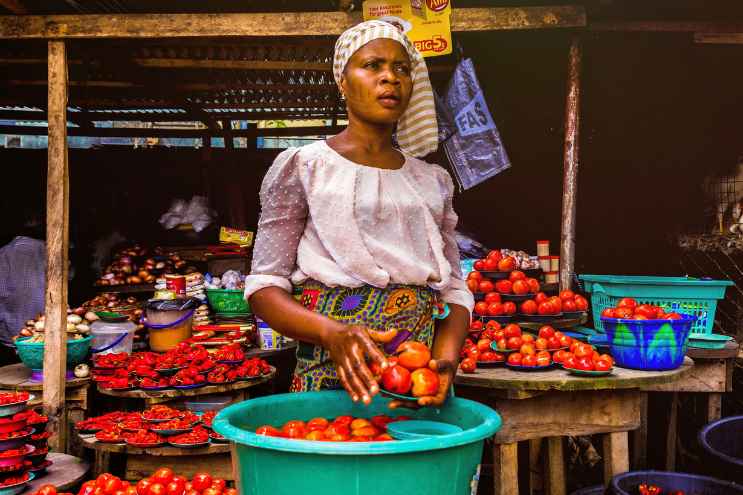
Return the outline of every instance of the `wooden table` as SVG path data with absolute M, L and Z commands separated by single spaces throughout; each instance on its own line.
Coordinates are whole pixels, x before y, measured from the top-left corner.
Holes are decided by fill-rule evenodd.
M 521 372 L 502 367 L 477 370 L 474 374 L 458 373 L 455 381 L 458 396 L 482 402 L 496 409 L 503 419 L 503 426 L 494 438 L 494 478 L 496 495 L 518 495 L 517 456 L 517 442 L 547 438 L 547 479 L 549 495 L 562 495 L 566 492 L 562 444 L 562 436 L 604 434 L 604 477 L 606 483 L 616 474 L 629 469 L 628 432 L 639 427 L 641 422 L 641 406 L 646 393 L 642 389 L 655 385 L 673 383 L 692 371 L 695 363 L 687 357 L 681 368 L 670 371 L 639 371 L 615 367 L 611 376 L 596 378 L 575 376 L 562 369 L 554 369 L 547 371 Z
M 47 470 L 47 474 L 32 481 L 29 485 L 26 493 L 35 493 L 42 486 L 46 484 L 51 484 L 55 486 L 59 492 L 69 491 L 82 481 L 86 476 L 90 468 L 89 463 L 81 459 L 67 454 L 59 453 L 49 453 L 46 459 L 54 463 Z

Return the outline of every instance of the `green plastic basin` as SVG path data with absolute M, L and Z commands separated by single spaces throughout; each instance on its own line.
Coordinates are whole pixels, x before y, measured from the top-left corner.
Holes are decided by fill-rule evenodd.
M 250 400 L 230 406 L 220 412 L 213 422 L 213 429 L 235 443 L 241 495 L 286 495 L 307 494 L 340 495 L 385 494 L 468 495 L 476 492 L 484 440 L 497 432 L 502 422 L 497 412 L 487 406 L 468 400 L 451 397 L 443 408 L 395 412 L 388 409 L 389 399 L 377 396 L 369 407 L 353 403 L 344 390 L 273 395 Z M 447 422 L 461 427 L 463 432 L 421 439 L 384 442 L 348 443 L 306 441 L 260 436 L 253 433 L 257 427 L 267 424 L 279 427 L 290 419 L 308 420 L 315 417 L 332 418 L 341 415 L 369 418 L 377 414 L 407 415 L 422 419 Z

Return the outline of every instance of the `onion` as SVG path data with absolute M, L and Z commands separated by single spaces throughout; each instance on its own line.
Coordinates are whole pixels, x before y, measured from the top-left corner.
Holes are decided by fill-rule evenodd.
M 35 330 L 42 331 L 44 330 L 45 326 L 45 325 L 44 321 L 36 321 L 34 325 Z
M 68 324 L 72 324 L 74 325 L 82 323 L 82 317 L 76 314 L 70 314 L 72 315 L 68 315 L 67 320 Z
M 99 318 L 94 312 L 90 311 L 89 311 L 84 315 L 85 320 L 90 321 L 90 322 L 98 320 Z

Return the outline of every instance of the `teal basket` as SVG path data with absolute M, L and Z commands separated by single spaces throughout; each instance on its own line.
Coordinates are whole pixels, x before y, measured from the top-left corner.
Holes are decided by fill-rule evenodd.
M 691 333 L 712 333 L 718 300 L 724 298 L 726 287 L 733 285 L 731 280 L 702 280 L 685 277 L 631 276 L 579 274 L 586 293 L 590 294 L 595 330 L 606 332 L 600 316 L 604 309 L 614 307 L 622 297 L 632 297 L 642 304 L 653 304 L 661 307 L 667 312 L 673 311 L 698 317 L 691 327 Z
M 248 303 L 245 299 L 243 290 L 221 289 L 207 289 L 206 291 L 209 304 L 213 311 L 217 313 L 250 313 L 250 308 Z
M 19 357 L 25 366 L 35 370 L 39 370 L 43 368 L 44 354 L 44 342 L 25 342 L 32 337 L 20 338 L 15 341 L 15 344 Z M 87 359 L 91 345 L 93 336 L 89 336 L 82 339 L 67 340 L 67 368 L 73 368 Z

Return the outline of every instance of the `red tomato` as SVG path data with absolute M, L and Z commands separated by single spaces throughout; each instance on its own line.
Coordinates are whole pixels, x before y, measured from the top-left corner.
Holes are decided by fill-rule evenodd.
M 385 389 L 391 392 L 402 394 L 406 394 L 410 389 L 412 384 L 411 381 L 411 374 L 409 370 L 404 367 L 399 365 L 395 365 L 386 369 L 382 376 L 382 382 Z
M 594 351 L 593 347 L 589 344 L 581 343 L 575 347 L 574 353 L 575 357 L 579 359 L 585 357 L 590 358 Z
M 543 292 L 538 292 L 535 297 L 535 299 L 534 299 L 537 304 L 539 304 L 548 300 L 548 296 Z
M 207 473 L 200 472 L 194 475 L 191 482 L 194 489 L 198 491 L 203 491 L 210 487 L 213 480 L 211 476 Z M 304 426 L 302 422 L 298 422 L 300 423 Z
M 548 339 L 547 338 L 548 345 L 548 349 L 553 350 L 557 349 L 562 346 L 560 344 L 560 339 L 554 336 L 553 336 Z
M 506 338 L 515 337 L 519 337 L 523 334 L 521 328 L 516 324 L 512 323 L 507 325 L 504 329 L 504 335 Z
M 568 347 L 571 345 L 572 341 L 571 337 L 570 337 L 566 335 L 561 335 L 559 338 L 560 343 L 560 347 Z
M 440 383 L 439 374 L 428 368 L 421 368 L 414 371 L 411 375 L 412 387 L 411 392 L 414 397 L 430 396 L 436 394 L 439 389 Z M 377 433 L 371 434 L 368 436 L 376 436 Z
M 476 346 L 475 346 L 468 348 L 466 351 L 466 356 L 471 359 L 475 361 L 479 361 L 479 355 L 480 353 Z
M 626 298 L 621 298 L 618 302 L 616 307 L 618 308 L 625 307 L 629 308 L 633 310 L 637 305 L 637 303 L 635 299 L 628 297 L 624 297 Z
M 496 353 L 489 350 L 487 351 L 481 352 L 480 357 L 480 362 L 492 362 L 497 361 L 496 357 Z
M 346 436 L 350 436 L 350 429 L 348 425 L 342 424 L 332 424 L 323 432 L 328 439 L 337 435 Z
M 504 336 L 503 338 L 497 339 L 496 342 L 496 348 L 502 350 L 506 350 L 507 348 L 507 341 Z
M 493 259 L 490 259 L 486 258 L 483 262 L 483 270 L 486 271 L 496 271 L 498 267 L 498 261 Z
M 466 283 L 468 288 L 472 293 L 477 292 L 479 287 L 479 283 L 477 280 L 469 278 Z
M 324 430 L 328 427 L 329 423 L 328 419 L 322 418 L 312 418 L 307 424 L 307 430 L 311 432 L 317 430 Z
M 556 351 L 552 356 L 552 358 L 555 362 L 559 363 L 563 362 L 563 361 L 565 357 L 566 351 L 561 349 L 561 350 Z
M 642 315 L 649 319 L 654 319 L 657 314 L 656 308 L 651 305 L 645 304 L 640 304 L 634 308 L 634 315 Z
M 522 334 L 522 336 L 521 337 L 524 343 L 529 343 L 534 344 L 535 340 L 534 336 L 530 334 Z
M 641 314 L 636 314 L 632 316 L 633 321 L 634 320 L 648 320 L 649 318 Z
M 502 254 L 500 250 L 491 250 L 486 257 L 488 259 L 492 259 L 496 261 L 496 262 L 502 259 L 503 258 Z
M 149 488 L 153 483 L 150 479 L 146 478 L 144 478 L 139 481 L 136 485 L 137 495 L 148 495 L 149 493 Z
M 183 495 L 185 492 L 185 482 L 172 481 L 166 485 L 166 495 Z
M 522 343 L 521 348 L 520 346 L 519 351 L 523 356 L 530 355 L 534 355 L 536 354 L 536 350 L 533 344 L 526 343 Z
M 427 345 L 420 342 L 412 341 L 405 341 L 397 348 L 398 356 L 398 364 L 403 367 L 411 371 L 415 370 L 419 368 L 426 367 L 431 359 L 431 352 Z
M 572 312 L 577 311 L 577 306 L 574 300 L 563 300 L 562 305 L 562 309 L 567 312 Z
M 507 361 L 508 363 L 514 365 L 521 365 L 523 357 L 520 353 L 516 352 L 509 354 Z
M 224 495 L 238 495 L 237 489 L 235 488 L 228 488 L 224 491 Z
M 576 369 L 577 364 L 576 359 L 572 354 L 566 352 L 566 356 L 563 356 L 563 360 L 562 362 L 564 367 L 570 369 Z
M 489 280 L 483 280 L 479 282 L 478 287 L 478 291 L 484 293 L 488 293 L 494 291 L 494 287 L 493 283 Z
M 523 344 L 523 340 L 519 337 L 512 337 L 507 339 L 506 345 L 507 349 L 519 349 Z
M 499 316 L 504 314 L 504 305 L 499 302 L 493 302 L 487 305 L 487 315 L 492 316 Z
M 576 295 L 574 300 L 578 311 L 587 311 L 588 309 L 588 301 L 585 297 L 578 295 Z
M 497 269 L 502 272 L 510 272 L 514 270 L 517 266 L 516 259 L 511 256 L 507 256 L 498 261 L 497 265 Z
M 103 473 L 96 478 L 96 480 L 95 484 L 96 488 L 104 488 L 109 479 L 113 477 L 114 476 L 109 473 Z
M 185 485 L 185 488 L 186 492 L 193 490 L 193 486 L 191 482 L 189 481 L 187 481 Z
M 512 293 L 512 289 L 513 283 L 509 280 L 504 279 L 502 280 L 498 280 L 495 285 L 496 290 L 500 293 L 503 294 L 508 294 Z
M 488 314 L 488 303 L 487 303 L 483 301 L 478 301 L 475 305 L 474 310 L 475 314 L 482 316 L 484 316 Z
M 616 318 L 615 309 L 613 308 L 605 308 L 601 313 L 601 317 L 608 318 Z
M 505 315 L 512 315 L 516 313 L 516 306 L 514 302 L 508 301 L 504 303 L 503 304 L 503 311 Z
M 174 475 L 171 481 L 174 482 L 182 482 L 184 485 L 184 487 L 187 482 L 188 484 L 188 480 L 186 477 L 179 475 Z
M 521 362 L 521 365 L 524 366 L 534 367 L 537 366 L 537 359 L 536 355 L 532 354 L 528 354 L 530 355 L 524 355 Z
M 284 436 L 282 431 L 270 425 L 265 425 L 260 427 L 256 430 L 256 434 L 259 435 L 274 437 L 280 437 Z
M 479 281 L 483 279 L 483 275 L 478 271 L 473 271 L 469 273 L 467 278 L 469 279 L 473 279 L 479 282 Z
M 537 364 L 539 366 L 545 366 L 549 365 L 552 361 L 552 357 L 548 351 L 541 351 L 536 354 Z
M 156 470 L 151 477 L 151 478 L 154 483 L 158 483 L 166 485 L 172 481 L 174 476 L 174 472 L 172 469 L 165 467 L 161 467 Z
M 615 308 L 614 312 L 615 314 L 615 318 L 619 318 L 626 319 L 632 318 L 633 314 L 633 310 L 631 308 L 627 307 L 617 307 L 619 308 Z
M 567 300 L 572 300 L 575 296 L 574 292 L 571 290 L 564 290 L 559 293 L 559 298 L 564 301 Z
M 581 357 L 576 359 L 576 369 L 590 371 L 594 369 L 594 364 L 590 357 Z
M 57 494 L 57 490 L 55 486 L 50 484 L 46 484 L 42 486 L 35 492 L 35 494 L 33 495 L 55 495 Z
M 202 491 L 202 495 L 221 495 L 222 491 L 218 489 L 210 486 L 206 489 Z
M 527 277 L 526 276 L 523 271 L 517 270 L 515 270 L 510 273 L 509 278 L 510 281 L 513 282 L 520 280 L 521 280 L 525 281 Z
M 675 312 L 672 312 L 665 315 L 666 319 L 677 320 L 682 319 L 681 315 Z
M 192 489 L 188 490 L 187 490 L 184 495 L 201 495 L 201 493 L 199 491 Z
M 529 294 L 529 287 L 528 283 L 524 280 L 516 280 L 512 285 L 512 290 L 514 294 L 519 295 Z
M 555 313 L 558 313 L 562 311 L 562 300 L 557 296 L 553 296 L 548 299 L 548 301 L 552 304 Z
M 542 303 L 538 303 L 538 307 L 537 311 L 539 315 L 548 315 L 553 313 L 554 312 L 552 304 L 548 302 L 540 302 Z
M 540 290 L 540 284 L 538 280 L 534 278 L 527 278 L 527 280 L 526 281 L 529 287 L 529 292 L 535 294 L 539 292 Z
M 225 490 L 226 486 L 226 482 L 224 479 L 220 478 L 214 478 L 211 485 L 211 488 L 215 488 L 219 490 L 221 492 Z
M 483 329 L 483 322 L 480 320 L 473 320 L 470 325 L 470 330 L 473 331 L 479 331 Z
M 474 373 L 476 369 L 476 362 L 470 358 L 464 358 L 460 363 L 460 369 L 465 373 Z
M 501 295 L 496 292 L 488 292 L 485 296 L 484 301 L 489 304 L 492 303 L 497 302 L 501 302 Z
M 483 353 L 491 350 L 490 343 L 491 345 L 491 340 L 489 339 L 480 339 L 477 343 L 477 347 L 481 354 Z
M 485 270 L 484 265 L 484 261 L 482 260 L 478 260 L 474 262 L 473 266 L 474 270 L 481 271 Z
M 540 327 L 538 331 L 538 336 L 543 338 L 548 339 L 554 336 L 555 336 L 555 329 L 552 327 L 548 325 L 543 325 L 545 326 Z
M 105 483 L 103 490 L 106 495 L 112 495 L 123 488 L 120 479 L 116 477 L 110 477 Z
M 338 425 L 342 425 L 349 426 L 352 422 L 354 418 L 352 416 L 348 415 L 342 415 L 344 416 L 339 416 L 334 419 L 332 423 Z M 388 358 L 388 362 L 389 362 L 391 358 Z M 395 363 L 393 364 L 396 364 L 396 360 Z
M 612 366 L 612 363 L 604 359 L 599 359 L 598 361 L 594 363 L 594 367 L 596 371 L 607 371 L 611 370 Z
M 125 495 L 138 495 L 137 489 L 136 485 L 131 485 L 125 488 Z
M 166 495 L 166 486 L 160 483 L 152 483 L 149 487 L 148 491 L 148 495 Z
M 535 344 L 535 348 L 538 350 L 545 350 L 549 347 L 548 340 L 542 337 L 540 337 L 536 339 Z
M 520 308 L 521 314 L 532 315 L 537 312 L 537 303 L 533 300 L 529 299 L 521 303 Z

